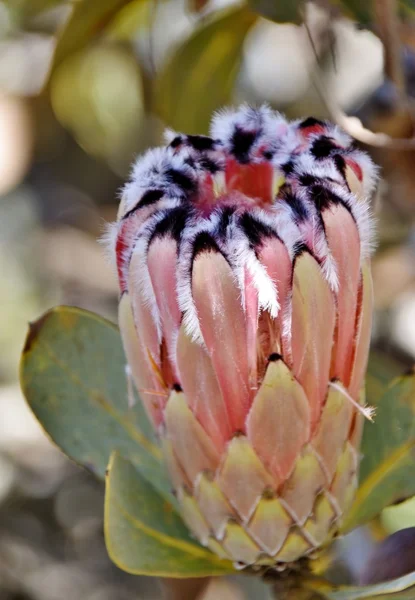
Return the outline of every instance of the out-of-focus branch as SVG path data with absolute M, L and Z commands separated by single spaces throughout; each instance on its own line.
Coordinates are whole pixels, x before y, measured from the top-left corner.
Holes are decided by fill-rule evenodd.
M 397 0 L 373 0 L 374 19 L 375 23 L 376 31 L 383 43 L 384 48 L 385 68 L 385 72 L 388 78 L 393 82 L 401 96 L 405 99 L 405 77 L 402 64 L 399 28 L 398 5 Z
M 305 57 L 311 56 L 311 59 L 306 58 L 309 62 L 309 70 L 312 81 L 331 119 L 340 126 L 355 139 L 367 145 L 390 150 L 415 150 L 415 137 L 409 138 L 394 138 L 387 134 L 379 132 L 374 132 L 364 127 L 361 121 L 356 117 L 349 116 L 344 112 L 328 89 L 324 80 L 324 74 L 320 65 L 315 44 L 310 29 L 304 14 L 304 27 L 306 32 Z

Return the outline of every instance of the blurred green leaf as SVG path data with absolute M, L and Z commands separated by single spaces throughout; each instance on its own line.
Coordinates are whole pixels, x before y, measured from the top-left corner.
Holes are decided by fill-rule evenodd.
M 138 472 L 131 463 L 115 453 L 111 458 L 106 483 L 105 514 L 105 536 L 108 553 L 115 564 L 125 571 L 134 574 L 168 577 L 198 577 L 222 575 L 234 572 L 233 563 L 221 559 L 192 540 L 186 527 L 172 506 L 158 495 L 156 491 Z
M 387 390 L 377 405 L 375 423 L 366 423 L 363 436 L 362 449 L 363 458 L 360 468 L 360 486 L 355 500 L 343 529 L 348 530 L 370 520 L 380 513 L 385 507 L 415 495 L 415 374 L 412 372 L 395 380 Z
M 54 111 L 59 121 L 72 132 L 80 145 L 89 153 L 107 160 L 118 170 L 126 170 L 133 154 L 138 150 L 139 135 L 144 112 L 142 84 L 139 69 L 131 50 L 114 45 L 101 43 L 89 47 L 70 56 L 57 69 L 51 83 L 51 100 Z
M 320 594 L 328 600 L 413 600 L 415 588 L 415 571 L 401 577 L 385 582 L 363 586 L 336 586 L 323 579 L 317 578 L 309 579 L 307 575 L 303 581 L 304 588 Z M 379 569 L 383 566 L 379 564 Z
M 381 518 L 381 522 L 382 526 L 389 534 L 410 527 L 415 527 L 415 496 L 397 505 L 386 508 L 382 513 Z
M 360 24 L 364 26 L 368 26 L 372 23 L 373 17 L 373 3 L 360 0 L 339 0 L 340 1 L 336 3 L 340 3 L 344 7 L 346 15 L 356 21 Z
M 171 60 L 157 78 L 155 90 L 156 108 L 164 120 L 172 127 L 190 133 L 207 132 L 212 112 L 230 102 L 241 59 L 241 50 L 247 32 L 255 22 L 257 17 L 245 7 L 238 6 L 222 12 L 201 26 L 183 43 L 179 46 Z
M 412 19 L 415 15 L 415 0 L 401 0 L 400 3 L 401 8 L 401 12 L 404 17 L 412 17 Z
M 58 39 L 57 45 L 55 50 L 51 73 L 71 54 L 84 47 L 92 40 L 102 34 L 121 9 L 134 0 L 79 0 L 73 4 L 73 8 L 71 14 L 62 31 Z
M 50 310 L 30 326 L 21 361 L 21 387 L 31 409 L 52 440 L 70 457 L 103 479 L 111 452 L 116 449 L 123 455 L 128 456 L 141 473 L 166 498 L 171 499 L 170 486 L 161 463 L 161 453 L 141 403 L 137 402 L 133 409 L 128 408 L 124 355 L 120 335 L 115 325 L 90 312 L 71 307 L 58 307 Z
M 391 356 L 390 353 L 386 353 L 376 349 L 372 349 L 369 356 L 366 378 L 366 400 L 368 404 L 376 406 L 386 390 L 391 381 L 401 374 L 405 367 L 402 363 Z
M 297 23 L 301 21 L 300 9 L 304 4 L 304 0 L 247 0 L 250 7 L 264 17 L 270 20 L 281 23 L 284 22 L 293 22 Z
M 8 9 L 14 26 L 17 28 L 26 28 L 29 23 L 36 17 L 42 13 L 59 5 L 67 4 L 68 0 L 3 0 Z
M 330 592 L 326 593 L 327 599 L 332 600 L 409 600 L 414 598 L 415 590 L 415 572 L 394 580 L 373 585 L 358 587 L 346 587 Z
M 155 15 L 153 0 L 132 0 L 127 5 L 120 9 L 106 29 L 105 34 L 105 38 L 109 40 L 126 41 L 130 41 L 143 29 L 149 28 Z

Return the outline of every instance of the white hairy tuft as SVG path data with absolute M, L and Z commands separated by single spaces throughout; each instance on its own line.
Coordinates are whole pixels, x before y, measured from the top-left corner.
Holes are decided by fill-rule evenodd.
M 359 235 L 361 247 L 361 262 L 363 262 L 372 254 L 375 247 L 374 237 L 375 225 L 371 210 L 370 203 L 359 199 L 352 193 L 345 189 L 345 187 L 331 182 L 326 183 L 328 189 L 338 196 L 349 209 L 356 223 Z
M 282 140 L 290 133 L 290 126 L 282 115 L 272 110 L 268 105 L 264 104 L 259 107 L 253 107 L 247 104 L 243 104 L 238 110 L 225 109 L 218 112 L 214 115 L 211 126 L 211 136 L 215 139 L 220 140 L 226 152 L 232 152 L 233 148 L 233 136 L 238 129 L 245 132 L 254 133 L 256 137 L 249 151 L 250 161 L 257 162 L 263 160 L 263 157 L 257 155 L 258 150 L 266 148 L 275 151 L 275 146 L 282 146 Z
M 116 244 L 119 228 L 119 222 L 113 222 L 111 223 L 106 223 L 104 227 L 104 231 L 98 240 L 104 249 L 104 254 L 108 264 L 109 263 L 115 274 L 117 272 L 116 257 Z
M 166 145 L 169 145 L 175 138 L 180 136 L 181 138 L 182 134 L 178 132 L 177 132 L 170 128 L 166 128 L 164 131 L 163 136 L 164 141 Z
M 258 296 L 258 304 L 260 309 L 268 311 L 273 318 L 277 317 L 280 308 L 276 286 L 273 281 L 269 276 L 266 269 L 257 258 L 255 253 L 251 247 L 248 239 L 235 220 L 228 231 L 227 240 L 227 250 L 238 281 L 239 288 L 242 295 L 242 302 L 245 309 L 245 274 L 246 270 L 250 274 Z
M 307 186 L 301 183 L 302 174 L 315 177 L 320 185 L 340 198 L 355 220 L 361 242 L 361 260 L 365 261 L 373 249 L 373 223 L 368 198 L 377 184 L 378 170 L 368 155 L 352 147 L 350 137 L 335 125 L 324 123 L 324 134 L 314 132 L 305 139 L 299 127 L 301 121 L 287 122 L 283 116 L 273 111 L 266 104 L 256 109 L 246 104 L 235 110 L 222 110 L 213 117 L 211 134 L 216 143 L 214 149 L 203 150 L 192 146 L 190 138 L 171 130 L 165 132 L 166 145 L 179 135 L 184 142 L 176 148 L 160 147 L 148 151 L 136 161 L 132 168 L 130 180 L 123 189 L 118 223 L 109 224 L 101 240 L 114 264 L 117 238 L 121 229 L 126 248 L 122 257 L 123 275 L 149 309 L 157 330 L 158 342 L 162 342 L 163 335 L 161 318 L 147 262 L 149 244 L 157 226 L 173 209 L 181 206 L 189 208 L 189 216 L 178 243 L 176 287 L 171 293 L 176 294 L 186 333 L 196 342 L 205 345 L 192 290 L 192 267 L 195 239 L 204 231 L 212 237 L 230 266 L 241 296 L 241 303 L 245 308 L 246 274 L 250 273 L 258 298 L 259 310 L 266 310 L 274 318 L 281 314 L 284 339 L 290 361 L 292 306 L 291 300 L 281 307 L 276 285 L 259 259 L 239 220 L 244 211 L 268 228 L 284 243 L 292 262 L 301 243 L 306 244 L 318 261 L 332 291 L 337 293 L 339 285 L 337 266 L 328 244 L 320 211 Z M 235 209 L 224 232 L 219 229 L 224 205 L 231 206 L 233 196 L 226 191 L 225 162 L 234 151 L 234 134 L 238 130 L 253 134 L 253 141 L 247 153 L 247 161 L 254 164 L 269 159 L 277 177 L 288 162 L 292 163 L 292 172 L 286 175 L 285 182 L 306 209 L 308 218 L 293 209 L 287 196 L 281 191 L 272 205 L 249 204 L 243 196 L 235 194 Z M 311 152 L 312 143 L 322 135 L 330 137 L 338 147 L 333 153 L 356 162 L 363 171 L 363 195 L 358 198 L 348 190 L 343 177 L 331 155 L 318 160 Z M 215 190 L 207 201 L 203 195 L 208 187 L 200 185 L 201 195 L 189 191 L 189 186 L 210 182 L 213 178 Z M 145 193 L 152 190 L 162 191 L 162 196 L 157 202 L 140 207 L 140 201 Z M 132 273 L 129 267 L 132 254 L 139 256 L 136 269 Z M 214 160 L 217 171 L 213 176 L 206 165 L 209 160 Z M 270 157 L 263 155 L 264 149 L 270 152 Z M 175 355 L 169 358 L 175 364 Z M 181 184 L 178 172 L 185 183 Z
M 179 307 L 183 315 L 183 322 L 186 332 L 194 342 L 204 345 L 203 336 L 200 327 L 199 319 L 192 292 L 192 263 L 194 251 L 194 244 L 195 240 L 200 233 L 205 232 L 214 236 L 214 232 L 216 225 L 217 215 L 213 214 L 210 218 L 202 218 L 189 223 L 185 230 L 181 241 L 176 286 L 176 291 Z
M 182 187 L 173 182 L 169 173 L 171 169 L 178 171 L 194 180 L 196 176 L 195 169 L 185 162 L 190 153 L 184 149 L 179 153 L 175 153 L 173 149 L 168 147 L 158 147 L 148 151 L 136 161 L 132 169 L 130 180 L 125 186 L 123 192 L 123 213 L 125 214 L 132 209 L 138 204 L 144 193 L 150 190 L 162 190 L 167 198 L 184 198 L 186 194 Z
M 367 153 L 360 150 L 353 149 L 355 150 L 350 151 L 347 156 L 356 161 L 362 170 L 363 174 L 363 179 L 362 183 L 363 189 L 363 195 L 366 199 L 366 202 L 370 198 L 374 191 L 379 180 L 379 176 L 380 168 L 375 164 Z

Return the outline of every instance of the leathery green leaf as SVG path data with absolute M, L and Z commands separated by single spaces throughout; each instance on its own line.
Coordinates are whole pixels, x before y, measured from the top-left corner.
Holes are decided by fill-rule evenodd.
M 386 507 L 415 495 L 415 376 L 414 371 L 398 378 L 391 384 L 377 405 L 374 423 L 366 423 L 364 431 L 361 450 L 363 455 L 360 471 L 360 486 L 354 503 L 344 525 L 344 530 L 349 530 L 372 519 Z
M 125 165 L 130 158 L 130 154 L 135 148 L 142 124 L 144 107 L 141 75 L 134 55 L 130 49 L 113 44 L 92 44 L 83 51 L 70 55 L 56 71 L 51 81 L 50 96 L 52 106 L 57 118 L 74 136 L 82 147 L 89 153 L 109 161 L 111 165 Z M 119 92 L 121 88 L 123 92 L 121 99 Z
M 108 26 L 115 18 L 120 10 L 134 0 L 79 0 L 73 4 L 71 15 L 64 26 L 58 38 L 51 69 L 51 72 L 71 54 L 86 46 L 90 41 L 103 33 Z
M 366 400 L 368 404 L 376 406 L 389 386 L 390 382 L 396 378 L 402 373 L 403 369 L 402 363 L 392 357 L 388 354 L 373 349 L 370 353 L 365 383 L 366 387 Z
M 157 78 L 155 94 L 157 111 L 169 126 L 190 133 L 207 132 L 212 112 L 230 102 L 235 80 L 240 64 L 242 46 L 247 32 L 254 23 L 257 17 L 244 6 L 237 6 L 217 14 L 211 20 L 205 22 L 183 43 L 179 46 L 172 58 Z
M 3 3 L 9 11 L 9 14 L 14 25 L 20 28 L 26 28 L 26 26 L 30 25 L 31 21 L 43 13 L 60 5 L 64 4 L 67 0 L 3 0 Z
M 323 593 L 326 600 L 412 600 L 415 596 L 415 572 L 409 574 L 393 580 L 372 585 L 364 586 L 343 586 L 337 587 L 323 581 L 310 581 L 308 588 Z
M 373 21 L 373 6 L 371 2 L 362 2 L 359 0 L 337 0 L 336 4 L 340 4 L 344 11 L 347 16 L 355 20 L 360 24 L 364 26 L 369 26 Z
M 103 478 L 112 451 L 117 450 L 130 459 L 146 479 L 150 480 L 156 489 L 166 497 L 170 499 L 170 487 L 161 460 L 161 452 L 140 401 L 136 402 L 133 408 L 129 408 L 124 354 L 120 335 L 116 326 L 95 314 L 72 307 L 63 307 L 52 308 L 37 321 L 31 324 L 21 360 L 21 387 L 30 407 L 49 436 L 68 456 Z
M 130 462 L 124 459 L 115 452 L 111 457 L 106 480 L 105 515 L 105 536 L 108 553 L 115 564 L 125 571 L 135 574 L 175 578 L 185 578 L 223 575 L 234 572 L 233 563 L 221 559 L 191 539 L 188 530 L 174 509 L 139 473 Z

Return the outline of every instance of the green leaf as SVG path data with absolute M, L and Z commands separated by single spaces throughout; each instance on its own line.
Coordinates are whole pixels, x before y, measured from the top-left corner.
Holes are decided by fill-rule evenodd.
M 141 473 L 165 497 L 171 500 L 170 487 L 161 460 L 161 453 L 141 403 L 137 402 L 133 409 L 128 408 L 125 360 L 120 335 L 115 325 L 92 313 L 71 307 L 57 307 L 49 311 L 30 326 L 21 361 L 21 387 L 31 409 L 52 440 L 71 458 L 103 478 L 112 451 L 117 450 L 131 460 Z
M 407 17 L 412 18 L 415 16 L 415 0 L 401 0 L 400 2 L 401 12 L 403 17 Z
M 374 423 L 366 423 L 362 443 L 363 459 L 360 468 L 360 484 L 355 501 L 343 529 L 347 530 L 369 521 L 377 515 L 386 507 L 415 495 L 415 376 L 413 372 L 396 379 L 387 390 L 376 407 L 376 415 Z
M 141 75 L 136 60 L 130 48 L 108 43 L 96 43 L 69 56 L 56 70 L 50 86 L 52 106 L 58 119 L 74 136 L 82 148 L 87 152 L 106 160 L 116 168 L 120 165 L 120 170 L 126 170 L 132 156 L 137 150 L 137 141 L 140 135 L 144 106 Z M 124 90 L 121 96 L 119 90 Z
M 222 575 L 235 572 L 231 562 L 219 558 L 190 538 L 189 532 L 179 516 L 171 505 L 158 495 L 156 491 L 138 472 L 131 463 L 115 453 L 111 458 L 106 484 L 105 511 L 105 536 L 108 553 L 113 562 L 123 570 L 133 574 L 182 578 Z
M 152 0 L 133 0 L 120 10 L 105 30 L 105 39 L 113 41 L 130 41 L 136 37 L 138 33 L 151 27 L 156 15 L 152 4 Z
M 66 4 L 68 0 L 3 0 L 4 3 L 9 11 L 12 21 L 15 27 L 24 29 L 29 25 L 32 20 L 42 13 L 65 3 Z
M 59 37 L 55 51 L 54 56 L 51 73 L 71 54 L 87 45 L 90 41 L 103 33 L 117 15 L 120 10 L 134 0 L 80 0 L 73 4 L 72 12 Z
M 397 579 L 387 582 L 361 587 L 345 587 L 325 594 L 329 600 L 409 600 L 415 598 L 415 572 L 414 572 Z
M 373 17 L 373 2 L 366 2 L 359 0 L 340 0 L 340 4 L 342 5 L 345 10 L 345 14 L 360 24 L 364 26 L 368 26 L 372 23 Z
M 372 349 L 370 353 L 366 377 L 366 400 L 368 404 L 377 406 L 378 403 L 391 381 L 400 375 L 404 369 L 404 365 L 389 354 L 376 350 Z
M 230 102 L 236 76 L 238 72 L 241 58 L 241 50 L 246 34 L 255 21 L 257 17 L 242 5 L 219 13 L 201 26 L 178 48 L 170 61 L 157 78 L 155 91 L 156 109 L 164 120 L 172 127 L 190 133 L 207 132 L 212 112 Z
M 381 526 L 390 534 L 409 527 L 415 527 L 415 496 L 397 505 L 388 507 L 382 512 L 381 519 Z
M 270 20 L 281 23 L 282 22 L 293 22 L 297 23 L 301 21 L 300 9 L 304 4 L 304 0 L 247 0 L 250 7 L 264 17 Z

